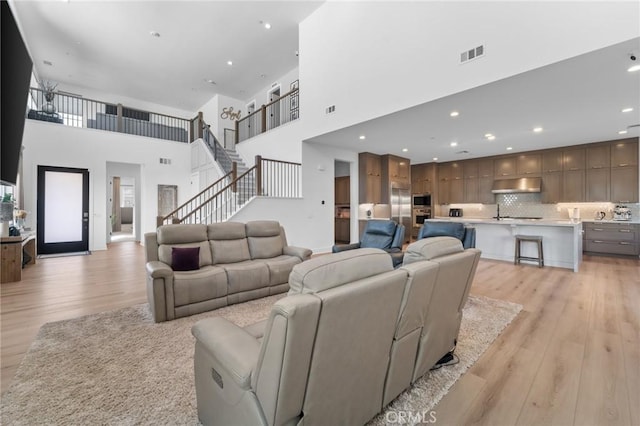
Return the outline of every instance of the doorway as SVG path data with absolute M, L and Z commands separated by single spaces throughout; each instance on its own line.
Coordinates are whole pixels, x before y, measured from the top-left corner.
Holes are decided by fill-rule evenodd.
M 335 210 L 334 229 L 334 240 L 336 244 L 348 244 L 350 241 L 351 226 L 350 201 L 350 186 L 351 182 L 350 175 L 350 162 L 335 160 L 334 167 L 334 206 Z
M 88 253 L 89 249 L 89 171 L 85 169 L 80 169 L 39 165 L 37 173 L 37 248 L 38 254 L 47 255 L 74 253 Z
M 106 225 L 107 243 L 115 243 L 127 241 L 140 241 L 141 231 L 141 183 L 141 165 L 137 164 L 106 162 L 107 175 Z

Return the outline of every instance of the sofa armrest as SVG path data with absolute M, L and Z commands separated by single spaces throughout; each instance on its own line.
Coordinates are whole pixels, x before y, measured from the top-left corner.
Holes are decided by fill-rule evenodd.
M 309 249 L 300 247 L 292 246 L 285 246 L 283 249 L 283 254 L 286 255 L 295 256 L 299 258 L 304 261 L 305 260 L 309 259 L 312 253 L 313 252 Z
M 476 229 L 473 227 L 465 227 L 465 233 L 463 241 L 463 247 L 466 249 L 471 248 L 475 248 L 476 246 Z
M 341 245 L 335 245 L 331 248 L 333 253 L 338 253 L 344 251 L 361 248 L 360 247 L 361 245 L 358 241 L 358 243 L 347 244 Z
M 192 328 L 192 333 L 202 347 L 214 358 L 224 371 L 223 376 L 231 377 L 240 389 L 251 389 L 251 376 L 257 363 L 260 352 L 261 345 L 259 341 L 242 328 L 220 317 L 216 317 L 198 321 Z
M 157 261 L 146 262 L 146 270 L 148 275 L 152 278 L 165 278 L 173 276 L 173 271 L 171 267 L 163 262 Z

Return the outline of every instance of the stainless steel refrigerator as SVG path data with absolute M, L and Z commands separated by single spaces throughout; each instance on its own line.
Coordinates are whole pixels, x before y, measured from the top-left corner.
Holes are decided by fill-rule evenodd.
M 411 198 L 410 189 L 396 188 L 392 187 L 390 200 L 391 206 L 391 219 L 400 224 L 404 225 L 405 229 L 404 243 L 409 243 L 411 235 L 412 225 Z

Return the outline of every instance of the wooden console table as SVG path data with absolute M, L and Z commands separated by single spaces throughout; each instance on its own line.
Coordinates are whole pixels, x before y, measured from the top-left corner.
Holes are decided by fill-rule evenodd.
M 4 237 L 0 238 L 1 263 L 0 278 L 0 283 L 7 283 L 20 281 L 22 277 L 22 273 L 23 251 L 27 253 L 31 258 L 27 264 L 36 264 L 36 241 L 34 233 L 27 233 L 23 235 L 11 237 Z

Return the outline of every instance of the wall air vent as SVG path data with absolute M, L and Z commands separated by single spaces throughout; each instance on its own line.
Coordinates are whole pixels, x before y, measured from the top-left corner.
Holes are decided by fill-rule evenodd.
M 464 63 L 477 58 L 484 56 L 484 45 L 481 45 L 474 48 L 465 51 L 460 54 L 460 63 Z
M 167 158 L 160 158 L 159 160 L 160 164 L 170 165 L 171 163 L 171 159 Z
M 331 105 L 326 108 L 326 114 L 330 114 L 335 112 L 335 107 L 336 109 L 335 105 Z

